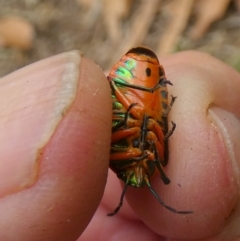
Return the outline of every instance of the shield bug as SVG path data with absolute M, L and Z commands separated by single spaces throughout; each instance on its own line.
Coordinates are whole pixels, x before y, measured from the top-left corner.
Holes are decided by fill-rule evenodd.
M 137 188 L 147 186 L 151 192 L 162 206 L 175 213 L 185 214 L 192 213 L 191 211 L 179 211 L 165 204 L 151 186 L 150 179 L 157 171 L 165 184 L 170 184 L 170 179 L 164 173 L 163 168 L 168 162 L 168 139 L 172 134 L 176 126 L 172 121 L 172 128 L 168 131 L 168 123 L 167 116 L 174 102 L 176 97 L 172 97 L 171 102 L 168 104 L 168 96 L 167 85 L 173 85 L 165 76 L 164 68 L 160 64 L 156 54 L 151 50 L 145 47 L 137 47 L 129 50 L 112 68 L 107 78 L 110 84 L 112 91 L 112 106 L 113 110 L 112 131 L 110 162 L 110 167 L 116 174 L 119 178 L 125 182 L 125 186 L 122 193 L 119 204 L 115 210 L 107 215 L 112 216 L 119 211 L 123 203 L 123 199 L 128 187 L 132 186 Z

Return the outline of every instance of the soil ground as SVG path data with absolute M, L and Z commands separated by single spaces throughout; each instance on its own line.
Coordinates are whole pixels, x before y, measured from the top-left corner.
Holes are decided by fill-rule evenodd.
M 0 47 L 0 77 L 5 75 L 17 69 L 36 61 L 68 50 L 77 49 L 81 50 L 87 57 L 92 59 L 104 69 L 107 69 L 112 64 L 113 58 L 120 41 L 116 44 L 112 43 L 108 36 L 106 27 L 103 20 L 104 16 L 100 14 L 89 18 L 85 9 L 75 1 L 57 0 L 0 0 L 0 18 L 11 15 L 22 17 L 30 22 L 35 30 L 35 36 L 32 47 L 26 51 L 14 48 L 10 48 Z M 188 33 L 192 26 L 193 19 L 190 20 L 186 29 L 183 33 L 176 47 L 176 51 L 192 49 L 207 52 L 226 62 L 239 70 L 240 68 L 240 14 L 231 3 L 223 19 L 215 22 L 201 39 L 193 41 L 188 37 Z M 142 44 L 150 47 L 154 50 L 166 26 L 164 14 L 159 13 L 154 16 L 154 20 L 146 35 Z M 131 7 L 128 17 L 124 19 L 120 26 L 124 35 L 134 35 L 134 32 L 129 32 L 128 28 L 137 7 L 136 1 Z M 118 57 L 120 58 L 124 52 Z

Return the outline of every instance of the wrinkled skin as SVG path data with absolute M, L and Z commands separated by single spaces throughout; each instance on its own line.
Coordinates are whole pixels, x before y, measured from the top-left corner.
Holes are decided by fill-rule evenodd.
M 240 147 L 240 74 L 220 61 L 206 54 L 194 52 L 179 53 L 160 60 L 173 86 L 168 88 L 170 94 L 178 97 L 169 115 L 169 121 L 173 120 L 178 126 L 169 141 L 170 156 L 169 163 L 164 170 L 171 180 L 171 184 L 164 186 L 158 175 L 150 179 L 154 189 L 168 205 L 180 210 L 192 210 L 193 214 L 184 215 L 172 213 L 160 206 L 147 188 L 129 188 L 122 208 L 116 216 L 107 218 L 106 214 L 113 211 L 118 204 L 122 188 L 116 176 L 111 171 L 107 176 L 111 128 L 111 99 L 109 85 L 103 73 L 93 62 L 83 58 L 81 62 L 77 51 L 56 56 L 34 64 L 5 77 L 0 82 L 1 129 L 0 188 L 0 240 L 8 241 L 23 240 L 66 241 L 147 240 L 190 240 L 217 241 L 240 240 L 239 219 L 239 185 Z

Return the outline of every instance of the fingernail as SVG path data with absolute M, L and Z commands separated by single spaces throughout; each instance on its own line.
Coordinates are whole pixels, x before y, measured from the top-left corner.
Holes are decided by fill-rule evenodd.
M 240 132 L 240 122 L 238 118 L 232 113 L 228 111 L 218 107 L 211 107 L 209 110 L 209 114 L 213 121 L 214 125 L 216 125 L 218 130 L 223 138 L 228 154 L 232 163 L 233 169 L 235 173 L 236 171 L 236 177 L 240 176 L 239 175 L 239 166 L 238 161 L 240 158 L 240 138 L 239 140 Z
M 19 70 L 1 79 L 0 86 L 0 145 L 0 196 L 2 196 L 16 192 L 34 184 L 37 179 L 39 170 L 39 151 L 44 147 L 51 137 L 74 100 L 76 96 L 80 68 L 79 67 L 81 60 L 81 54 L 77 51 L 73 51 L 62 54 L 40 61 L 25 68 Z

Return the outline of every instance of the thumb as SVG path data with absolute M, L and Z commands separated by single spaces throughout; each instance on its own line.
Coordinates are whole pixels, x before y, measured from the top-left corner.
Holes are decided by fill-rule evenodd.
M 239 236 L 238 222 L 239 218 L 239 197 L 239 180 L 240 130 L 239 126 L 240 110 L 239 106 L 240 100 L 239 92 L 240 90 L 239 73 L 222 62 L 206 54 L 195 52 L 183 52 L 170 56 L 163 60 L 167 75 L 173 84 L 169 89 L 170 93 L 177 98 L 169 115 L 169 120 L 173 120 L 177 126 L 169 141 L 170 156 L 168 165 L 164 169 L 171 182 L 168 186 L 159 181 L 159 177 L 155 176 L 151 182 L 156 191 L 167 204 L 175 209 L 194 212 L 188 215 L 177 215 L 165 209 L 153 198 L 148 190 L 139 191 L 135 190 L 128 192 L 129 201 L 133 208 L 147 225 L 158 234 L 183 240 L 188 239 L 204 239 L 218 235 L 222 241 L 225 235 Z M 137 203 L 133 202 L 138 192 L 139 197 Z M 144 205 L 151 208 L 142 208 Z
M 76 240 L 87 225 L 96 209 L 101 199 L 106 181 L 111 130 L 111 100 L 110 89 L 103 73 L 94 63 L 82 57 L 77 50 L 52 57 L 31 65 L 1 79 L 0 86 L 0 111 L 1 115 L 0 122 L 0 206 L 1 213 L 0 220 L 0 240 L 24 240 L 67 240 Z

